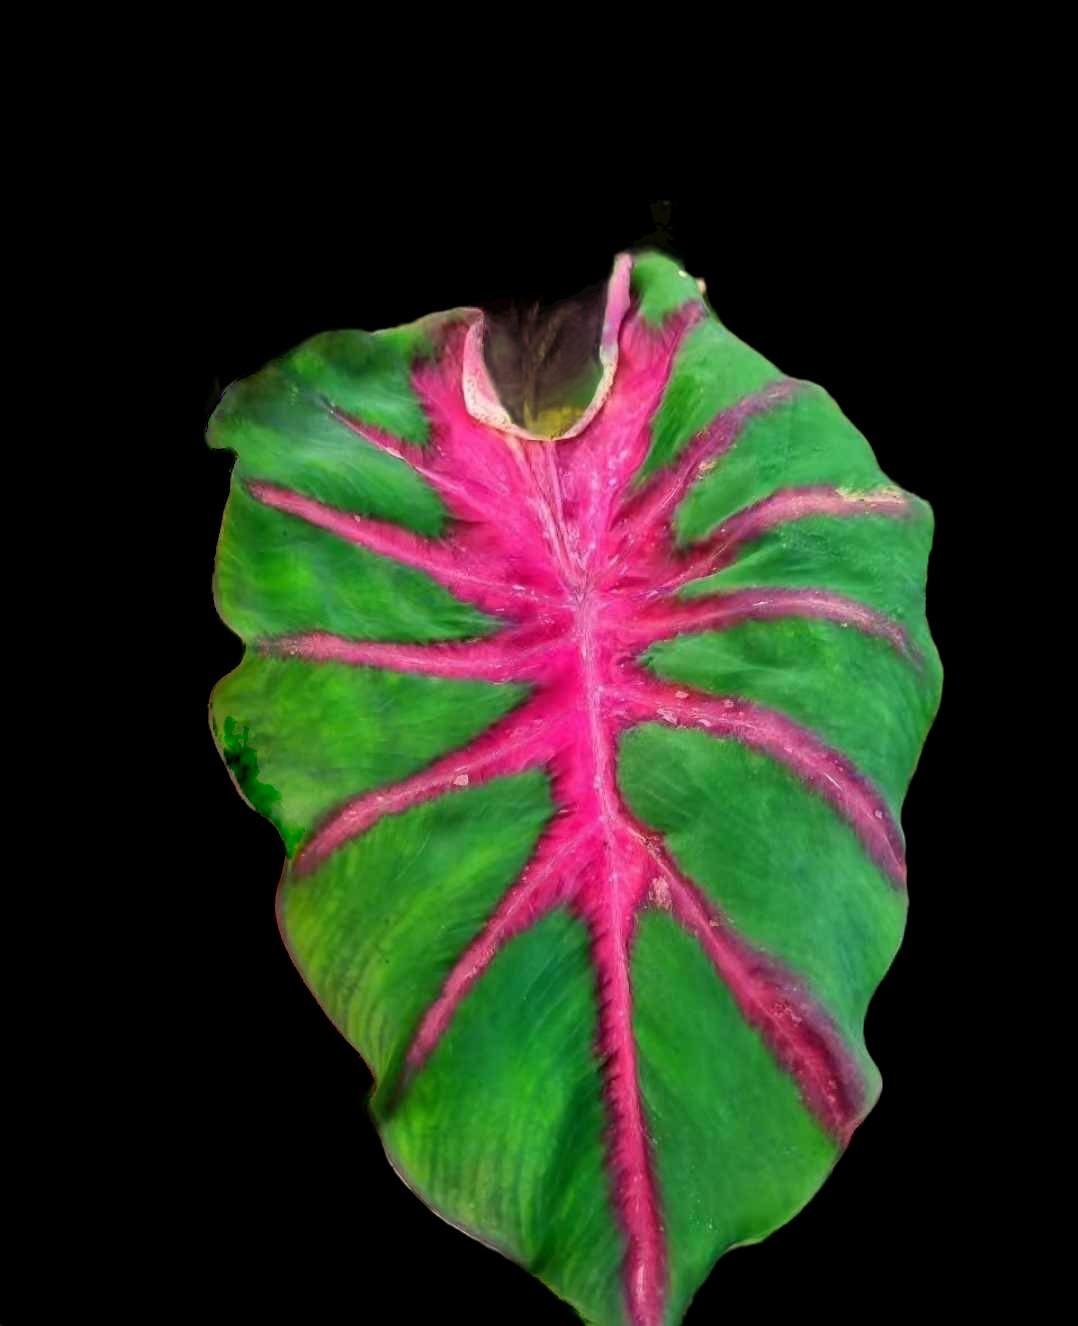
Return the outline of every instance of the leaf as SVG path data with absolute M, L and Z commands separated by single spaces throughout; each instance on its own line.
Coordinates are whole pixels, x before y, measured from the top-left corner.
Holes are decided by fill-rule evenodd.
M 592 399 L 559 439 L 532 437 L 507 414 L 484 366 L 482 313 L 458 309 L 391 332 L 321 335 L 228 391 L 211 422 L 210 442 L 238 455 L 215 574 L 219 612 L 248 644 L 243 663 L 213 693 L 213 729 L 241 791 L 280 830 L 289 859 L 278 899 L 282 933 L 311 990 L 373 1071 L 372 1113 L 394 1167 L 432 1209 L 521 1263 L 600 1326 L 675 1324 L 719 1255 L 777 1229 L 814 1194 L 879 1094 L 880 1078 L 862 1043 L 865 1007 L 899 945 L 906 907 L 900 804 L 939 699 L 941 669 L 923 618 L 923 579 L 933 526 L 929 508 L 882 476 L 868 445 L 821 388 L 788 379 L 722 327 L 691 280 L 666 257 L 619 256 L 608 289 Z

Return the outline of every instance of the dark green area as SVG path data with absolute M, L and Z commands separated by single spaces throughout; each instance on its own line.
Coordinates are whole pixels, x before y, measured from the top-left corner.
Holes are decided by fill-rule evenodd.
M 330 405 L 417 445 L 425 441 L 430 427 L 409 380 L 414 363 L 431 351 L 427 331 L 419 327 L 398 329 L 392 333 L 336 332 L 319 336 L 228 389 L 210 421 L 208 437 L 212 446 L 234 450 L 237 456 L 234 484 L 257 479 L 289 488 L 341 510 L 397 523 L 422 535 L 437 536 L 446 516 L 439 495 L 406 464 L 367 442 L 331 414 Z
M 257 754 L 250 742 L 250 728 L 246 725 L 241 726 L 234 718 L 228 717 L 224 721 L 220 736 L 220 749 L 226 764 L 243 796 L 254 810 L 266 817 L 280 832 L 285 844 L 287 854 L 291 857 L 302 836 L 302 830 L 288 830 L 281 817 L 280 810 L 281 794 L 276 788 L 260 780 Z
M 409 443 L 424 445 L 429 441 L 429 423 L 412 389 L 410 377 L 415 366 L 434 357 L 439 339 L 453 314 L 434 315 L 407 325 L 374 333 L 350 330 L 328 332 L 313 337 L 282 359 L 282 367 L 296 380 L 363 423 L 374 425 Z

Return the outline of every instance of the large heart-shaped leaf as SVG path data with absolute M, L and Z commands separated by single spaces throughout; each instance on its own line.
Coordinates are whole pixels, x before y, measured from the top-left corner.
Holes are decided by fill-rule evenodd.
M 289 857 L 278 900 L 282 934 L 311 989 L 375 1074 L 371 1109 L 394 1167 L 433 1209 L 527 1267 L 593 1323 L 641 1326 L 676 1323 L 718 1256 L 785 1223 L 817 1190 L 880 1090 L 861 1035 L 867 1003 L 898 947 L 906 909 L 900 805 L 940 693 L 940 667 L 923 618 L 923 579 L 932 526 L 930 509 L 881 475 L 869 446 L 821 388 L 789 379 L 721 327 L 692 280 L 665 256 L 619 256 L 609 283 L 588 390 L 563 417 L 575 423 L 555 439 L 531 434 L 498 398 L 483 354 L 489 319 L 466 308 L 387 332 L 321 335 L 228 391 L 212 420 L 210 442 L 238 454 L 219 550 L 216 589 L 221 615 L 248 645 L 243 663 L 213 693 L 213 730 L 241 792 L 280 829 Z

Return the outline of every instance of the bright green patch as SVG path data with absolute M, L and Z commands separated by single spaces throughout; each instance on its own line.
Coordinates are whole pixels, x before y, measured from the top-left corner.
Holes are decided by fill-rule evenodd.
M 311 874 L 285 884 L 280 903 L 288 942 L 325 1009 L 368 1062 L 379 1086 L 374 1108 L 381 1113 L 392 1103 L 397 1072 L 424 1010 L 435 1000 L 451 968 L 480 930 L 529 859 L 553 809 L 545 774 L 533 772 L 458 791 L 381 820 L 369 831 L 344 845 Z
M 697 598 L 712 593 L 762 587 L 818 589 L 849 597 L 895 621 L 906 630 L 928 674 L 938 672 L 938 659 L 924 619 L 925 569 L 933 532 L 932 512 L 925 503 L 911 497 L 912 513 L 898 518 L 879 514 L 848 517 L 811 517 L 784 523 L 743 547 L 736 562 L 723 570 L 689 584 L 680 592 L 683 598 Z
M 249 653 L 240 667 L 219 683 L 210 702 L 216 731 L 223 735 L 228 719 L 249 732 L 249 746 L 257 755 L 261 777 L 279 791 L 278 823 L 289 842 L 294 834 L 305 834 L 335 806 L 372 788 L 394 782 L 415 773 L 440 756 L 472 740 L 521 701 L 527 693 L 523 686 L 430 678 L 334 663 L 311 664 L 297 659 L 278 659 Z
M 768 621 L 748 621 L 725 630 L 684 636 L 652 646 L 643 659 L 657 675 L 713 693 L 741 697 L 779 711 L 802 724 L 854 762 L 885 795 L 896 818 L 938 701 L 938 675 L 918 666 L 887 640 L 832 621 L 793 617 Z
M 734 513 L 784 488 L 818 485 L 834 486 L 852 493 L 895 489 L 880 470 L 869 444 L 824 390 L 810 383 L 801 383 L 792 397 L 747 420 L 733 444 L 717 466 L 693 485 L 675 514 L 675 532 L 680 545 L 704 537 Z
M 777 380 L 781 376 L 771 363 L 731 334 L 716 319 L 712 318 L 701 323 L 689 333 L 677 352 L 668 385 L 653 421 L 651 447 L 638 475 L 640 479 L 674 460 L 684 446 L 722 411 L 736 404 L 744 397 Z
M 852 830 L 833 808 L 777 763 L 733 741 L 719 740 L 705 733 L 648 724 L 628 732 L 620 748 L 619 779 L 633 812 L 663 834 L 680 867 L 713 899 L 741 936 L 780 960 L 803 980 L 838 1024 L 872 1084 L 878 1079 L 863 1046 L 863 1021 L 868 1002 L 897 949 L 905 918 L 905 897 L 881 875 Z M 691 1007 L 679 998 L 678 1008 Z
M 226 510 L 216 570 L 216 595 L 221 616 L 245 641 L 320 629 L 355 639 L 420 643 L 483 636 L 497 628 L 495 620 L 458 599 L 422 572 L 352 545 L 332 533 L 268 507 L 234 485 Z
M 644 322 L 654 325 L 661 324 L 668 316 L 689 302 L 704 303 L 703 297 L 695 281 L 676 261 L 657 251 L 651 251 L 634 255 L 631 276 L 631 290 L 639 302 L 639 314 Z
M 717 1258 L 734 1245 L 761 1239 L 795 1214 L 820 1186 L 836 1159 L 838 1149 L 807 1111 L 791 1078 L 779 1067 L 756 1031 L 748 1026 L 705 954 L 669 915 L 650 911 L 641 918 L 633 956 L 634 1024 L 639 1046 L 640 1082 L 656 1163 L 669 1252 L 670 1294 L 667 1321 L 677 1322 Z
M 619 1268 L 624 1249 L 611 1210 L 602 1141 L 607 1125 L 593 1045 L 596 1033 L 595 979 L 585 928 L 564 913 L 555 913 L 505 946 L 462 1004 L 424 1070 L 412 1081 L 402 1102 L 383 1127 L 387 1148 L 404 1174 L 439 1212 L 507 1252 L 578 1309 L 586 1320 L 611 1325 L 625 1321 Z

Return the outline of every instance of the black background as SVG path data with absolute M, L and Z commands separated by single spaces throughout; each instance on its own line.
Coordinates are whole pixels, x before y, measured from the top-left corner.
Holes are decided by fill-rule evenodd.
M 963 1059 L 949 1012 L 962 999 L 957 882 L 964 875 L 949 813 L 956 768 L 951 665 L 962 646 L 955 625 L 964 465 L 955 453 L 963 417 L 955 396 L 956 352 L 970 315 L 963 302 L 961 242 L 946 220 L 896 191 L 869 201 L 823 204 L 797 196 L 757 212 L 751 198 L 616 199 L 590 207 L 460 201 L 440 212 L 373 199 L 351 208 L 345 224 L 272 227 L 264 207 L 245 216 L 222 209 L 204 217 L 184 259 L 175 305 L 183 365 L 168 444 L 197 496 L 186 530 L 183 581 L 192 608 L 178 668 L 189 711 L 191 771 L 186 783 L 198 839 L 171 865 L 180 879 L 169 913 L 186 956 L 165 1085 L 151 1109 L 147 1150 L 155 1291 L 204 1319 L 302 1323 L 434 1321 L 572 1323 L 577 1317 L 525 1272 L 438 1220 L 390 1170 L 364 1105 L 370 1079 L 361 1061 L 320 1012 L 284 953 L 272 906 L 284 852 L 273 828 L 241 803 L 210 741 L 204 707 L 213 684 L 240 660 L 241 645 L 217 619 L 211 599 L 211 568 L 232 457 L 204 448 L 204 424 L 222 389 L 316 332 L 349 325 L 375 330 L 456 305 L 488 305 L 507 295 L 564 296 L 606 278 L 614 252 L 641 243 L 664 246 L 707 283 L 709 301 L 729 328 L 791 375 L 823 384 L 873 445 L 885 474 L 935 507 L 937 534 L 929 576 L 928 614 L 945 668 L 944 700 L 904 807 L 912 905 L 905 944 L 869 1010 L 866 1041 L 884 1076 L 884 1094 L 827 1183 L 804 1211 L 765 1242 L 727 1255 L 700 1291 L 685 1321 L 694 1326 L 750 1311 L 766 1320 L 809 1310 L 850 1321 L 878 1305 L 896 1313 L 923 1307 L 928 1284 L 935 1310 L 966 1300 L 967 1262 L 950 1226 L 964 1218 L 968 1172 L 976 1164 Z

